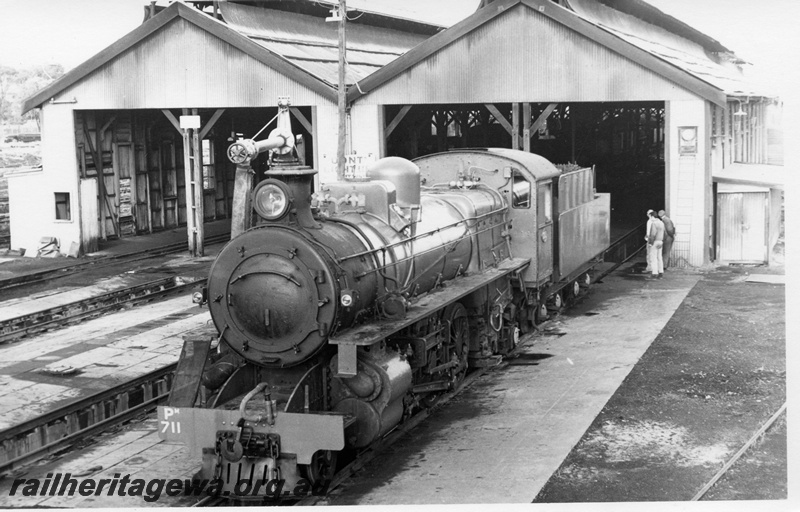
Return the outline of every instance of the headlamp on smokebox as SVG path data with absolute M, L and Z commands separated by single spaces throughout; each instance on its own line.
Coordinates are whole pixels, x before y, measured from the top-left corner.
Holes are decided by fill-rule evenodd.
M 256 188 L 253 194 L 253 206 L 255 210 L 263 219 L 271 221 L 277 220 L 286 215 L 290 208 L 291 202 L 289 195 L 289 190 L 283 182 L 272 179 L 267 179 L 260 183 Z

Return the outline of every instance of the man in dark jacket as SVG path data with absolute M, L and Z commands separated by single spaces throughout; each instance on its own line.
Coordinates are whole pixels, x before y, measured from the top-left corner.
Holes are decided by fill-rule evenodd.
M 675 238 L 676 229 L 673 223 L 664 210 L 660 210 L 658 213 L 658 217 L 662 220 L 665 229 L 663 245 L 663 265 L 665 269 L 669 267 L 669 261 L 671 249 Z

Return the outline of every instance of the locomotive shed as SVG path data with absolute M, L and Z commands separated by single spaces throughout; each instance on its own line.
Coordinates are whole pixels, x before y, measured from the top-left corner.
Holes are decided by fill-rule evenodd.
M 643 222 L 646 209 L 666 209 L 678 228 L 673 251 L 677 265 L 695 267 L 716 260 L 766 259 L 779 234 L 772 221 L 768 238 L 760 230 L 730 231 L 726 214 L 717 208 L 715 182 L 725 180 L 734 167 L 746 175 L 761 164 L 782 164 L 780 133 L 775 123 L 776 98 L 747 82 L 741 72 L 742 60 L 718 41 L 639 0 L 604 2 L 593 0 L 484 0 L 476 12 L 452 26 L 443 26 L 427 12 L 414 19 L 370 12 L 349 23 L 348 51 L 353 57 L 347 72 L 348 150 L 354 158 L 406 157 L 411 159 L 454 148 L 477 147 L 516 148 L 540 154 L 554 163 L 594 167 L 598 191 L 612 194 L 612 229 L 627 230 Z M 185 225 L 201 232 L 208 221 L 231 218 L 235 168 L 224 155 L 232 133 L 251 137 L 278 112 L 278 97 L 290 97 L 294 133 L 303 137 L 303 161 L 319 171 L 322 184 L 335 176 L 338 77 L 335 27 L 325 22 L 332 2 L 214 2 L 198 1 L 149 8 L 141 26 L 24 102 L 24 110 L 39 109 L 49 123 L 43 134 L 43 171 L 17 174 L 9 179 L 12 248 L 33 248 L 42 236 L 57 236 L 64 251 L 74 243 L 89 252 L 99 238 L 132 236 Z M 70 203 L 73 217 L 100 216 L 96 224 L 45 218 L 35 205 L 53 203 L 54 194 Z M 749 255 L 719 253 L 742 237 L 758 248 Z M 191 190 L 194 155 L 203 160 L 203 190 Z M 199 116 L 200 129 L 181 129 L 178 116 Z M 260 176 L 265 169 L 264 158 L 253 163 Z
M 577 296 L 580 308 L 484 376 L 450 404 L 455 414 L 436 415 L 419 429 L 420 444 L 399 443 L 389 454 L 401 464 L 383 460 L 336 491 L 331 503 L 531 502 L 699 278 L 686 269 L 725 259 L 720 248 L 756 244 L 733 261 L 767 262 L 778 235 L 780 194 L 771 182 L 759 185 L 755 218 L 744 228 L 727 224 L 742 187 L 715 187 L 722 170 L 773 162 L 769 123 L 779 101 L 742 79 L 742 61 L 722 44 L 639 0 L 483 0 L 475 12 L 454 25 L 367 12 L 349 20 L 347 72 L 343 91 L 336 28 L 325 21 L 332 1 L 187 1 L 161 7 L 151 2 L 141 26 L 24 102 L 24 110 L 41 109 L 44 131 L 43 168 L 13 175 L 9 183 L 12 248 L 31 248 L 45 235 L 72 253 L 94 252 L 99 241 L 183 229 L 192 257 L 204 256 L 211 221 L 230 220 L 235 241 L 221 250 L 204 290 L 215 331 L 187 339 L 174 379 L 177 391 L 159 411 L 162 430 L 152 418 L 25 471 L 71 472 L 100 479 L 121 473 L 150 477 L 226 476 L 226 490 L 242 475 L 324 481 L 339 450 L 372 447 L 414 410 L 425 409 L 465 377 L 467 366 L 489 367 L 515 347 L 518 336 Z M 151 362 L 165 371 L 178 352 L 179 336 L 203 324 L 206 316 L 172 301 L 91 323 L 106 329 L 85 339 L 81 328 L 43 336 L 44 344 L 10 347 L 11 392 L 60 405 L 117 377 L 138 379 Z M 640 275 L 612 274 L 587 296 L 593 265 L 625 259 L 641 245 L 644 211 L 666 209 L 677 226 L 670 279 L 643 283 Z M 65 364 L 86 371 L 58 390 L 39 373 Z M 120 506 L 100 497 L 43 499 L 34 506 Z M 8 409 L 22 421 L 37 408 L 8 392 Z M 177 409 L 184 413 L 179 421 L 166 421 Z M 188 450 L 163 440 L 187 441 Z M 105 363 L 115 355 L 122 367 Z

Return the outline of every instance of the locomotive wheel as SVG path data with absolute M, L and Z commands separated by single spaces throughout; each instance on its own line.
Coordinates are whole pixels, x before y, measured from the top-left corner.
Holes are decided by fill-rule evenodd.
M 443 315 L 445 321 L 449 323 L 450 327 L 449 346 L 448 350 L 451 360 L 458 360 L 460 364 L 459 368 L 453 370 L 453 382 L 454 386 L 461 382 L 466 376 L 468 363 L 469 341 L 469 329 L 467 312 L 463 304 L 457 302 L 445 308 Z
M 550 303 L 549 309 L 557 311 L 561 309 L 564 305 L 562 297 L 561 292 L 556 292 L 550 299 L 551 305 Z
M 312 488 L 326 483 L 332 480 L 336 470 L 337 452 L 328 450 L 321 450 L 316 452 L 312 458 L 311 464 L 301 466 L 303 475 L 310 483 Z
M 572 285 L 572 291 L 573 297 L 578 297 L 580 293 L 581 289 L 580 283 L 577 279 Z
M 516 322 L 520 331 L 520 335 L 524 335 L 531 332 L 534 324 L 530 321 L 529 313 L 530 307 L 524 295 L 515 301 L 516 313 Z
M 581 281 L 580 286 L 588 288 L 591 284 L 591 277 L 589 273 L 587 272 L 581 277 Z
M 547 307 L 544 303 L 540 303 L 536 309 L 536 323 L 537 325 L 542 323 L 548 319 L 548 312 Z

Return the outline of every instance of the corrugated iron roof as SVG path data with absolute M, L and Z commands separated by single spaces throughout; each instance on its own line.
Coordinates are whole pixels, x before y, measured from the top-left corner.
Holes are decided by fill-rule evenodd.
M 225 24 L 258 44 L 308 72 L 334 88 L 338 83 L 338 23 L 328 23 L 324 19 L 312 16 L 224 2 L 219 6 Z M 423 35 L 350 23 L 347 27 L 346 39 L 348 68 L 346 78 L 347 86 L 352 85 L 384 66 L 426 39 Z
M 711 38 L 707 40 L 716 44 L 711 46 L 695 37 L 690 39 L 626 13 L 593 0 L 566 0 L 566 6 L 583 19 L 613 34 L 631 44 L 714 86 L 728 95 L 770 96 L 743 77 L 741 71 L 732 60 L 733 54 Z M 661 13 L 666 18 L 673 19 L 665 14 Z M 660 13 L 656 8 L 651 9 Z
M 480 9 L 476 13 L 450 28 L 433 36 L 364 80 L 357 91 L 353 86 L 348 92 L 349 99 L 353 101 L 388 82 L 414 66 L 427 59 L 434 59 L 434 55 L 442 49 L 492 21 L 496 17 L 501 16 L 516 8 L 528 8 L 561 24 L 602 46 L 607 48 L 700 96 L 719 105 L 724 105 L 726 100 L 725 90 L 718 84 L 700 77 L 700 70 L 695 74 L 660 56 L 651 49 L 646 49 L 629 41 L 613 31 L 572 10 L 546 0 L 498 0 Z
M 420 26 L 423 30 L 432 28 L 439 29 L 448 27 L 473 13 L 478 7 L 481 0 L 408 0 L 404 1 L 392 0 L 347 0 L 348 18 L 365 16 L 366 23 L 371 24 L 367 19 L 384 21 L 388 21 L 392 23 L 407 22 Z M 295 3 L 312 3 L 320 7 L 330 10 L 339 5 L 339 0 L 295 0 Z M 420 30 L 408 30 L 416 33 Z M 306 6 L 300 9 L 309 9 Z
M 180 2 L 174 3 L 96 55 L 67 73 L 57 81 L 34 94 L 23 103 L 23 112 L 38 107 L 160 30 L 178 16 L 205 30 L 293 80 L 335 101 L 338 81 L 338 42 L 337 23 L 327 23 L 321 18 L 311 16 L 226 3 L 221 4 L 225 24 Z M 424 40 L 428 36 L 350 23 L 347 30 L 348 63 L 347 84 L 352 85 L 384 66 Z

